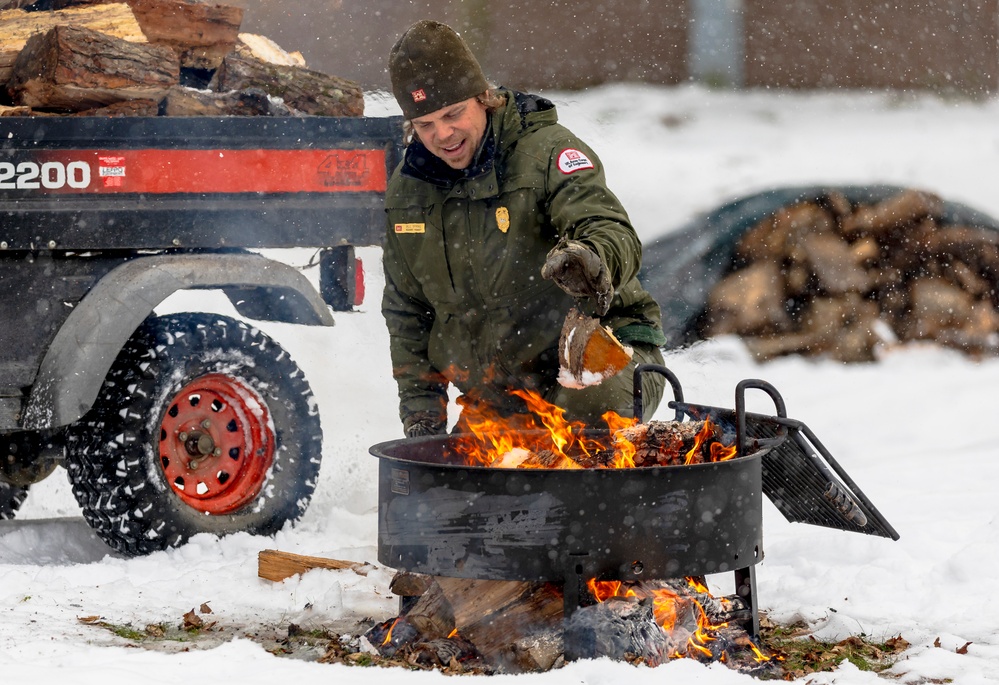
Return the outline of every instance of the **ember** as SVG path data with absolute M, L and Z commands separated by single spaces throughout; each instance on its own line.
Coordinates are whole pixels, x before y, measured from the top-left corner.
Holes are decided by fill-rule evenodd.
M 640 425 L 635 419 L 608 412 L 602 416 L 610 431 L 588 431 L 585 424 L 567 421 L 563 410 L 530 391 L 514 390 L 512 394 L 524 400 L 532 413 L 503 418 L 486 407 L 464 406 L 462 418 L 468 432 L 457 435 L 454 444 L 454 454 L 470 465 L 512 468 L 576 469 L 593 468 L 629 468 L 645 466 L 672 466 L 724 461 L 737 456 L 736 447 L 723 445 L 721 428 L 711 420 L 686 422 L 651 422 Z
M 481 670 L 484 666 L 478 653 L 473 645 L 454 631 L 445 638 L 428 638 L 403 615 L 375 625 L 364 636 L 382 657 L 398 658 L 413 666 L 441 669 L 446 668 L 456 672 L 475 670 Z
M 720 661 L 742 672 L 773 670 L 778 659 L 763 653 L 743 626 L 752 619 L 747 607 L 740 597 L 713 597 L 700 579 L 688 577 L 663 581 L 622 582 L 589 580 L 588 588 L 597 605 L 580 609 L 570 619 L 566 627 L 566 647 L 575 642 L 575 651 L 580 649 L 580 636 L 595 628 L 604 634 L 616 632 L 608 629 L 608 614 L 601 605 L 619 603 L 623 600 L 650 606 L 651 616 L 664 635 L 664 649 L 654 640 L 647 638 L 616 654 L 584 637 L 581 643 L 598 651 L 591 654 L 574 654 L 574 658 L 604 656 L 621 659 L 630 654 L 651 666 L 658 665 L 661 655 L 667 659 L 690 658 L 703 662 Z M 617 607 L 610 622 L 620 624 L 624 611 Z
M 685 657 L 705 663 L 718 661 L 739 672 L 773 676 L 781 673 L 780 657 L 766 655 L 747 630 L 753 621 L 750 607 L 739 597 L 714 597 L 700 579 L 688 577 L 664 580 L 624 581 L 588 581 L 589 600 L 563 618 L 561 593 L 556 585 L 545 583 L 518 583 L 437 578 L 428 584 L 425 592 L 405 615 L 373 626 L 365 636 L 379 655 L 423 667 L 449 667 L 456 671 L 474 669 L 484 672 L 526 673 L 550 670 L 572 660 L 604 657 L 653 667 Z M 460 621 L 468 631 L 449 628 Z

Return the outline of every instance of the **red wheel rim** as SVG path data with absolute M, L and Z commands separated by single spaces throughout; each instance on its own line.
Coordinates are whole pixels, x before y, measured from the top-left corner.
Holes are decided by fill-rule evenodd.
M 216 515 L 232 512 L 254 500 L 260 492 L 273 462 L 274 436 L 266 405 L 255 391 L 240 380 L 221 374 L 207 374 L 189 383 L 172 398 L 161 421 L 160 430 L 160 463 L 169 486 L 184 503 L 200 512 Z

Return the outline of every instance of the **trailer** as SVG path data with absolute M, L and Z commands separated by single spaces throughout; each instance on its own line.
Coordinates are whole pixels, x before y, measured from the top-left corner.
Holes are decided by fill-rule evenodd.
M 363 274 L 353 248 L 381 244 L 385 228 L 383 205 L 387 179 L 403 153 L 401 118 L 221 117 L 0 117 L 0 484 L 0 518 L 13 518 L 31 486 L 64 466 L 85 520 L 111 548 L 130 557 L 176 546 L 200 532 L 272 534 L 304 513 L 316 484 L 322 452 L 322 429 L 308 380 L 282 346 L 242 318 L 316 326 L 333 326 L 333 312 L 350 312 L 363 292 Z M 174 292 L 201 289 L 224 291 L 241 318 L 192 312 L 159 316 L 153 310 Z M 260 249 L 315 247 L 320 269 L 318 290 L 299 270 L 261 254 Z

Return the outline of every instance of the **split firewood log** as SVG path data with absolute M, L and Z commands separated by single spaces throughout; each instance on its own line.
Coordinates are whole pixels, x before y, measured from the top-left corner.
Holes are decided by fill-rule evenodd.
M 390 591 L 394 594 L 401 597 L 418 597 L 423 595 L 431 586 L 434 582 L 433 577 L 423 574 L 404 571 L 399 571 L 394 576 L 390 584 Z
M 981 300 L 988 299 L 996 294 L 994 282 L 983 276 L 982 272 L 974 269 L 958 258 L 946 259 L 940 266 L 939 275 L 958 286 L 976 299 Z
M 415 625 L 424 625 L 435 636 L 450 627 L 474 645 L 476 650 L 494 664 L 515 663 L 515 646 L 535 635 L 561 630 L 563 610 L 563 596 L 558 586 L 549 583 L 481 580 L 434 577 L 435 582 L 407 615 L 407 620 Z M 439 616 L 432 616 L 433 611 L 439 612 Z
M 125 2 L 130 6 L 142 30 L 149 42 L 167 46 L 175 51 L 181 65 L 186 68 L 211 70 L 217 68 L 225 56 L 235 48 L 244 10 L 237 6 L 190 0 L 52 0 L 53 9 L 86 5 L 99 5 L 111 2 Z
M 104 107 L 81 111 L 71 116 L 126 117 L 144 116 L 159 116 L 160 105 L 159 101 L 148 99 L 134 99 L 113 103 Z
M 564 651 L 563 628 L 559 628 L 536 632 L 529 636 L 516 639 L 511 647 L 510 654 L 511 663 L 521 672 L 526 673 L 546 672 L 558 667 L 564 660 Z
M 835 226 L 835 219 L 827 210 L 812 202 L 801 202 L 781 209 L 746 232 L 736 249 L 735 256 L 736 262 L 779 261 L 791 255 L 796 246 L 804 236 L 818 232 L 832 231 Z
M 958 286 L 940 278 L 931 277 L 915 279 L 909 287 L 910 299 L 910 315 L 898 323 L 900 338 L 911 340 L 933 339 L 943 330 L 961 328 L 971 317 L 975 301 L 973 296 Z
M 623 429 L 616 434 L 632 443 L 636 448 L 634 459 L 636 466 L 669 466 L 683 464 L 687 454 L 693 447 L 696 437 L 704 427 L 704 421 L 650 421 L 650 422 Z M 720 438 L 720 432 L 717 428 L 711 442 Z
M 146 99 L 159 100 L 166 91 L 179 80 L 179 65 L 175 54 L 169 49 L 159 46 L 129 42 L 87 28 L 72 26 L 57 26 L 42 34 L 36 34 L 29 39 L 15 62 L 8 90 L 15 104 L 44 109 L 80 111 L 131 99 Z
M 367 574 L 371 566 L 364 562 L 354 562 L 322 557 L 302 555 L 276 550 L 261 550 L 258 554 L 258 576 L 264 579 L 279 582 L 297 574 L 301 574 L 313 569 L 350 570 L 362 576 Z
M 16 59 L 31 36 L 45 32 L 58 25 L 80 26 L 131 42 L 143 43 L 148 42 L 134 14 L 127 4 L 118 2 L 94 7 L 79 7 L 47 12 L 29 12 L 18 9 L 0 10 L 0 84 L 5 84 L 10 79 Z
M 934 217 L 925 217 L 878 234 L 877 240 L 881 250 L 880 257 L 871 269 L 888 268 L 896 270 L 903 275 L 903 280 L 919 275 L 933 272 L 939 264 L 938 256 L 933 253 L 931 247 L 933 236 L 941 227 Z
M 416 602 L 405 614 L 407 621 L 418 629 L 423 639 L 447 638 L 456 630 L 456 623 L 453 609 L 436 578 L 428 578 L 428 583 Z
M 854 292 L 838 297 L 815 297 L 808 302 L 806 308 L 799 316 L 805 323 L 794 332 L 778 335 L 749 337 L 745 339 L 747 347 L 759 362 L 790 354 L 823 355 L 844 362 L 873 361 L 875 348 L 881 340 L 876 330 L 879 313 L 877 305 L 865 300 Z
M 265 92 L 255 89 L 249 89 L 224 93 L 217 93 L 179 86 L 174 86 L 167 91 L 162 101 L 162 115 L 177 117 L 200 116 L 298 116 L 302 114 L 293 111 L 282 103 L 269 97 Z
M 223 61 L 212 81 L 212 89 L 219 92 L 240 91 L 252 88 L 264 91 L 272 96 L 281 98 L 285 104 L 293 109 L 307 114 L 329 116 L 362 116 L 364 109 L 363 91 L 356 82 L 294 66 L 270 64 L 259 60 L 230 53 Z
M 813 276 L 820 291 L 834 296 L 849 293 L 865 293 L 871 286 L 871 279 L 866 270 L 860 267 L 849 244 L 831 232 L 809 234 L 802 239 L 801 248 L 809 273 Z
M 844 235 L 852 237 L 864 234 L 875 235 L 919 220 L 926 217 L 939 215 L 942 210 L 942 200 L 933 194 L 915 190 L 908 190 L 868 207 L 862 207 L 844 220 L 841 226 Z
M 982 277 L 992 282 L 999 281 L 999 232 L 976 227 L 962 226 L 943 226 L 931 236 L 926 245 L 927 253 L 937 260 L 949 262 L 959 260 L 966 264 Z
M 867 236 L 863 236 L 849 244 L 853 263 L 869 269 L 882 255 L 882 249 L 879 243 L 871 237 Z
M 225 56 L 231 52 L 236 44 L 244 10 L 236 6 L 186 0 L 125 0 L 133 10 L 139 23 L 150 42 L 171 47 L 177 53 L 181 66 L 188 68 L 210 70 L 218 68 Z
M 854 209 L 853 206 L 846 196 L 840 192 L 832 190 L 826 192 L 820 197 L 816 199 L 816 203 L 831 213 L 837 225 L 841 223 L 843 219 L 853 213 Z
M 706 312 L 706 333 L 711 336 L 730 334 L 748 335 L 786 330 L 790 322 L 785 306 L 784 286 L 779 264 L 772 261 L 760 261 L 733 273 L 716 284 L 709 295 Z
M 935 340 L 940 343 L 973 355 L 988 354 L 992 355 L 999 354 L 999 313 L 990 302 L 978 300 L 973 303 L 971 312 L 967 322 L 957 327 L 941 329 L 936 335 Z
M 13 116 L 28 116 L 32 114 L 32 111 L 30 107 L 20 106 L 14 106 L 0 105 L 0 117 Z
M 289 66 L 308 67 L 301 51 L 287 52 L 271 39 L 265 36 L 247 33 L 239 33 L 236 48 L 237 54 L 254 58 L 268 63 Z

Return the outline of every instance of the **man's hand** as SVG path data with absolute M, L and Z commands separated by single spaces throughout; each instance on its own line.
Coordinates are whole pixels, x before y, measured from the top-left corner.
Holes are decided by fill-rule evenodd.
M 404 430 L 406 437 L 410 438 L 431 435 L 442 435 L 446 433 L 446 420 L 441 418 L 439 414 L 435 412 L 415 412 L 404 419 Z
M 541 271 L 542 278 L 553 280 L 559 287 L 577 300 L 588 298 L 594 300 L 597 316 L 603 316 L 609 309 L 614 293 L 610 277 L 606 267 L 598 255 L 582 242 L 562 239 L 549 253 Z

